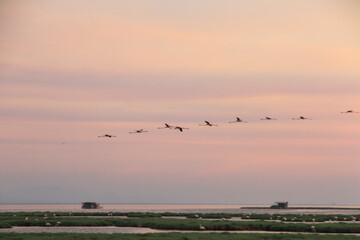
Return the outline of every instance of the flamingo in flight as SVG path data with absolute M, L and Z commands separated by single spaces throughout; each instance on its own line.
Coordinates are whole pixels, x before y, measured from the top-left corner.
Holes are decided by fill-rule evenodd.
M 142 129 L 138 129 L 140 130 L 135 130 L 131 132 L 129 132 L 130 134 L 135 133 L 142 133 L 147 132 L 149 131 L 145 131 Z
M 238 117 L 237 116 L 235 121 L 229 122 L 230 123 L 235 123 L 240 122 L 247 123 L 247 122 L 242 120 Z
M 165 127 L 160 127 L 157 129 L 166 129 L 164 128 L 172 129 L 176 127 L 170 125 L 166 123 L 165 122 Z
M 105 134 L 101 136 L 97 136 L 100 137 L 106 137 L 110 138 L 117 137 L 115 135 Z
M 199 124 L 199 126 L 217 126 L 219 125 L 213 124 L 212 125 L 209 121 L 205 121 L 206 124 Z
M 188 129 L 190 128 L 179 127 L 181 126 L 177 126 L 176 125 L 175 130 L 177 129 L 181 132 L 183 132 L 183 129 Z
M 266 117 L 261 119 L 259 120 L 277 120 L 277 119 L 269 117 Z
M 310 118 L 306 118 L 306 117 L 301 116 L 298 118 L 291 118 L 294 120 L 312 120 Z
M 345 112 L 340 112 L 343 113 L 360 113 L 352 110 L 348 110 Z

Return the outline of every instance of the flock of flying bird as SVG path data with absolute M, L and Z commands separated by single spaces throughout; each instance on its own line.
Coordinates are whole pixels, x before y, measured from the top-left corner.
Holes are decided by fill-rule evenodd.
M 177 126 L 172 126 L 166 123 L 164 127 L 158 127 L 158 129 L 173 129 L 178 130 L 182 133 L 184 129 L 190 129 L 188 128 Z M 128 133 L 132 134 L 136 134 L 145 133 L 149 131 L 144 131 L 144 129 L 138 129 L 140 130 L 135 130 Z M 205 124 L 199 124 L 199 126 L 211 126 L 209 127 L 215 126 L 219 126 L 208 121 L 205 121 Z M 246 123 L 248 122 L 244 121 L 238 117 L 237 116 L 235 121 L 231 121 L 228 123 Z M 297 118 L 292 118 L 292 120 L 311 120 L 310 118 L 302 117 L 304 116 L 300 116 Z M 116 137 L 115 135 L 105 134 L 97 137 L 102 137 L 111 138 Z M 353 113 L 360 113 L 352 110 L 348 110 L 340 113 L 346 114 Z M 270 117 L 264 117 L 259 120 L 277 120 L 277 119 Z

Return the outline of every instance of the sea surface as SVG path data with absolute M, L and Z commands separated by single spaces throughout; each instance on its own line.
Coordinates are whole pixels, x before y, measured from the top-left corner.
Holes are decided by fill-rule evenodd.
M 100 209 L 81 209 L 81 203 L 76 204 L 0 204 L 0 212 L 36 211 L 65 212 L 112 212 L 164 212 L 187 213 L 217 213 L 221 212 L 226 213 L 299 213 L 307 214 L 305 213 L 333 214 L 360 214 L 360 210 L 349 209 L 352 208 L 360 208 L 360 206 L 350 206 L 328 205 L 289 205 L 289 207 L 324 207 L 345 208 L 349 208 L 348 210 L 344 209 L 241 209 L 244 207 L 268 207 L 271 205 L 248 205 L 214 204 L 102 204 Z
M 266 207 L 270 205 L 220 205 L 216 204 L 212 205 L 206 204 L 100 204 L 101 208 L 99 209 L 82 209 L 81 203 L 76 204 L 0 204 L 0 211 L 4 212 L 5 211 L 70 211 L 103 212 L 107 212 L 111 211 L 115 212 L 180 212 L 184 211 L 189 212 L 201 210 L 213 210 L 224 209 L 222 210 L 231 209 L 239 209 L 242 207 L 251 207 L 255 206 L 260 207 Z

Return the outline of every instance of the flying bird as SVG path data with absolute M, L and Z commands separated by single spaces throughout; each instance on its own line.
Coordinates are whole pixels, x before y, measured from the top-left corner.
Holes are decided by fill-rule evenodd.
M 206 124 L 199 124 L 199 126 L 217 126 L 219 125 L 212 124 L 208 121 L 205 121 Z
M 310 118 L 306 118 L 306 117 L 301 116 L 298 118 L 291 118 L 294 120 L 312 120 Z
M 105 134 L 101 136 L 97 136 L 100 137 L 109 137 L 107 138 L 117 137 L 115 135 Z
M 343 113 L 360 113 L 352 110 L 348 110 L 345 112 L 340 112 Z
M 269 117 L 266 117 L 261 119 L 259 120 L 277 120 L 277 119 Z
M 167 129 L 172 129 L 175 127 L 170 125 L 166 123 L 165 122 L 165 127 L 158 127 L 158 129 L 164 129 L 169 128 Z
M 147 132 L 149 131 L 145 131 L 142 129 L 138 129 L 140 130 L 135 130 L 131 132 L 129 132 L 130 134 L 135 133 L 142 133 Z
M 229 122 L 230 123 L 235 123 L 240 122 L 247 123 L 247 122 L 242 120 L 238 117 L 237 116 L 235 121 Z
M 183 132 L 183 129 L 188 129 L 190 128 L 179 127 L 181 126 L 177 126 L 176 125 L 175 130 L 177 129 L 181 132 Z

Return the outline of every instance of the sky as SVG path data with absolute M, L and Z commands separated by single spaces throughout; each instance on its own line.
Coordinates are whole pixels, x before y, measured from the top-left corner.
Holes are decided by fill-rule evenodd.
M 354 0 L 199 0 L 195 1 L 139 0 L 127 1 L 104 0 L 73 1 L 17 0 L 2 0 L 0 7 L 0 203 L 77 203 L 85 201 L 97 201 L 103 203 L 158 203 L 271 204 L 276 201 L 287 201 L 291 204 L 323 204 L 360 205 L 360 114 L 340 114 L 348 110 L 360 111 L 360 3 Z M 189 128 L 181 132 L 177 130 L 159 129 L 165 123 Z M 219 125 L 212 127 L 198 126 L 206 120 Z M 128 134 L 135 129 L 145 129 L 148 133 Z M 105 133 L 116 135 L 116 138 L 97 138 Z M 261 121 L 264 116 L 274 117 L 277 121 Z M 249 123 L 230 123 L 239 117 Z M 291 120 L 303 115 L 311 120 Z

